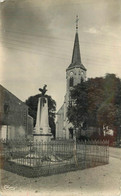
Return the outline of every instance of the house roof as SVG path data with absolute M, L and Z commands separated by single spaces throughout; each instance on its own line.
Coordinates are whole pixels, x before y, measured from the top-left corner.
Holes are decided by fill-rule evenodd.
M 28 108 L 28 106 L 22 101 L 18 98 L 12 93 L 9 91 L 4 87 L 0 84 L 0 90 L 1 88 L 3 92 L 7 92 L 7 93 L 12 95 L 18 102 L 19 103 L 23 104 L 24 105 Z

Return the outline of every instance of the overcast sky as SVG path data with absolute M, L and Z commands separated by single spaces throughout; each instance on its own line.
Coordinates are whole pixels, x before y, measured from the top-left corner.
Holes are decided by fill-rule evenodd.
M 103 76 L 107 73 L 114 73 L 121 78 L 121 0 L 46 0 L 42 1 L 36 0 L 6 0 L 0 2 L 0 10 L 1 14 L 0 23 L 0 83 L 24 102 L 29 96 L 39 93 L 38 88 L 43 86 L 46 83 L 48 87 L 48 92 L 57 103 L 57 109 L 61 106 L 63 102 L 66 89 L 66 69 L 71 62 L 73 45 L 75 34 L 75 18 L 78 13 L 79 17 L 79 33 L 80 47 L 82 62 L 87 69 L 87 77 Z

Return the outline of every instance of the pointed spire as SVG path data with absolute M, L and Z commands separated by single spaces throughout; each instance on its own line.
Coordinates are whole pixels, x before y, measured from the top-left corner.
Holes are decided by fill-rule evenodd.
M 76 18 L 76 22 L 75 20 L 76 24 L 76 32 L 74 45 L 72 58 L 72 62 L 70 63 L 74 64 L 72 63 L 76 64 L 75 63 L 81 64 L 80 50 L 79 42 L 78 33 L 78 23 L 79 19 L 77 14 Z
M 78 29 L 78 23 L 79 19 L 77 14 L 76 19 L 76 31 L 74 44 L 73 51 L 72 59 L 71 63 L 67 69 L 70 69 L 76 67 L 74 66 L 78 67 L 77 66 L 85 70 L 86 70 L 86 69 L 81 62 L 80 48 L 79 44 Z
M 80 51 L 79 40 L 78 36 L 78 32 L 76 32 L 74 44 L 73 50 L 72 61 L 71 63 L 74 64 L 81 64 L 81 60 Z

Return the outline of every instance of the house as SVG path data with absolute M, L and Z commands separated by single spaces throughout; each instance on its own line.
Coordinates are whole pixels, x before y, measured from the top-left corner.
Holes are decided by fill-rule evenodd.
M 0 138 L 3 139 L 16 139 L 25 138 L 32 134 L 33 128 L 33 118 L 28 115 L 28 106 L 14 95 L 1 85 L 0 86 Z

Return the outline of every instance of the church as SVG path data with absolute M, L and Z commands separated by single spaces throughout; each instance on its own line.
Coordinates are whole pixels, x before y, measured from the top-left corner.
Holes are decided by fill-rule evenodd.
M 81 58 L 79 41 L 78 28 L 78 18 L 77 16 L 76 25 L 76 30 L 74 44 L 73 48 L 72 59 L 71 64 L 67 67 L 66 72 L 66 93 L 64 98 L 64 102 L 63 104 L 57 113 L 56 130 L 56 139 L 73 139 L 73 126 L 72 124 L 68 122 L 67 114 L 67 110 L 70 99 L 70 90 L 75 86 L 80 83 L 81 83 L 82 79 L 84 82 L 86 79 L 86 69 L 82 63 Z

